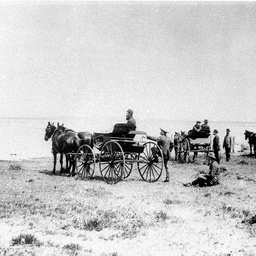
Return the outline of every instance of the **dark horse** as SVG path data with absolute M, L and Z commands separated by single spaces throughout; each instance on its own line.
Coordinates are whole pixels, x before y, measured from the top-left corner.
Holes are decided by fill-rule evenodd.
M 251 132 L 247 130 L 246 129 L 244 135 L 245 135 L 245 139 L 246 141 L 248 138 L 248 142 L 250 146 L 250 153 L 252 156 L 252 145 L 254 149 L 254 154 L 256 158 L 256 133 Z
M 61 156 L 60 158 L 61 170 L 61 174 L 63 170 L 62 162 L 63 164 L 63 154 L 69 154 L 77 151 L 81 143 L 81 141 L 77 134 L 77 133 L 71 131 L 65 132 L 63 126 L 61 126 L 55 127 L 53 123 L 48 122 L 48 124 L 45 130 L 46 132 L 44 137 L 45 141 L 48 141 L 51 137 L 52 139 L 52 152 L 54 157 L 54 161 L 53 172 L 55 175 L 56 167 L 57 156 L 58 152 Z M 73 164 L 73 168 L 72 172 L 74 172 L 74 170 L 75 166 Z
M 180 132 L 182 133 L 175 132 L 174 139 L 174 143 L 175 157 L 175 161 L 179 160 L 180 161 L 187 161 L 188 156 L 189 146 L 186 139 L 187 138 L 187 134 L 186 136 L 185 132 Z M 183 160 L 182 157 L 182 152 L 183 154 Z
M 85 144 L 91 146 L 89 147 L 93 147 L 93 135 L 89 132 L 75 132 L 74 130 L 67 128 L 62 124 L 61 126 L 58 126 L 61 131 L 66 135 L 73 135 L 75 134 L 80 139 L 80 143 L 79 147 Z M 66 168 L 68 171 L 69 172 L 72 166 L 72 174 L 74 174 L 75 166 L 76 168 L 76 159 L 75 159 L 78 148 L 70 148 L 71 151 L 68 153 L 74 153 L 72 154 L 66 154 L 67 164 L 67 168 Z
M 91 133 L 87 132 L 77 132 L 58 124 L 56 128 L 53 123 L 48 122 L 48 124 L 45 130 L 46 131 L 44 139 L 47 141 L 52 137 L 52 151 L 54 158 L 53 174 L 55 172 L 56 168 L 57 156 L 58 152 L 60 155 L 60 159 L 61 169 L 60 173 L 62 174 L 63 170 L 63 153 L 66 157 L 66 169 L 68 173 L 72 167 L 72 174 L 74 174 L 75 168 L 75 154 L 81 145 L 86 144 L 92 147 L 93 142 L 93 138 Z
M 183 139 L 183 138 L 180 133 L 176 132 L 175 132 L 173 144 L 174 145 L 175 157 L 175 161 L 177 161 L 179 157 L 178 155 L 179 149 L 179 144 Z

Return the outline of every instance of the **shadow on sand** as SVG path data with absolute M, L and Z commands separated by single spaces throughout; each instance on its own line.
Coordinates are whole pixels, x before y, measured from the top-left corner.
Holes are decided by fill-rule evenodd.
M 240 156 L 245 157 L 249 157 L 254 158 L 256 156 L 253 154 L 248 153 L 250 154 L 243 154 Z
M 87 180 L 89 180 L 104 181 L 103 177 L 98 175 L 92 177 L 88 179 L 85 179 L 79 178 L 77 174 L 75 172 L 75 175 L 70 175 L 70 173 L 69 172 L 65 172 L 65 169 L 61 175 L 60 171 L 56 171 L 54 175 L 51 170 L 42 170 L 38 172 L 45 175 L 53 176 L 66 177 L 72 177 L 76 179 Z

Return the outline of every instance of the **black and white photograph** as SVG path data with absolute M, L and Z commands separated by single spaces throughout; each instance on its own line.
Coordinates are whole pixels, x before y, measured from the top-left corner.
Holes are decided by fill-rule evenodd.
M 256 256 L 256 24 L 256 1 L 126 1 L 18 0 L 6 1 L 0 1 L 0 130 L 1 134 L 0 153 L 0 256 L 212 256 Z

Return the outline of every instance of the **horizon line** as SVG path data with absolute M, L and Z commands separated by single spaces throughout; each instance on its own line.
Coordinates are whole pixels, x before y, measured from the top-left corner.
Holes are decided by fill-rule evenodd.
M 43 116 L 33 116 L 28 117 L 20 116 L 0 116 L 0 119 L 50 119 L 54 118 L 55 119 L 60 118 L 58 119 L 67 118 L 87 118 L 84 116 L 51 116 L 53 117 L 47 116 L 49 117 Z M 159 118 L 144 118 L 143 116 L 142 120 L 148 119 L 149 120 L 164 120 L 174 122 L 196 122 L 196 120 L 186 119 L 188 120 L 182 119 L 175 119 Z M 234 123 L 256 123 L 256 121 L 252 121 L 230 120 L 211 120 L 213 121 L 209 121 L 209 123 L 213 122 L 218 123 L 222 122 L 229 123 L 227 122 Z M 112 116 L 108 118 L 115 118 Z

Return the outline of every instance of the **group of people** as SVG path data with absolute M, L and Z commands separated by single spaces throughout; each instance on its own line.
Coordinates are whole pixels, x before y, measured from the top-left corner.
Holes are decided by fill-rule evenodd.
M 197 185 L 202 186 L 209 186 L 213 185 L 218 184 L 219 180 L 219 176 L 220 170 L 219 166 L 220 160 L 220 140 L 218 134 L 218 130 L 214 128 L 213 133 L 214 136 L 213 141 L 213 153 L 211 152 L 207 154 L 208 163 L 209 167 L 209 173 L 199 175 L 195 180 L 190 183 L 184 183 L 183 186 L 193 186 Z M 172 143 L 171 139 L 168 135 L 167 137 L 168 131 L 160 127 L 160 136 L 156 137 L 152 136 L 147 136 L 147 140 L 148 139 L 156 141 L 161 150 L 162 150 L 164 162 L 164 166 L 166 171 L 166 177 L 164 182 L 169 182 L 169 177 L 168 162 L 170 159 L 170 146 Z M 226 130 L 226 134 L 223 141 L 223 147 L 225 150 L 226 157 L 226 161 L 230 160 L 232 141 L 230 134 L 230 130 L 228 127 Z M 204 131 L 210 134 L 210 127 L 206 118 L 201 126 L 201 121 L 197 121 L 193 128 L 193 133 L 199 133 Z M 135 130 L 136 128 L 136 122 L 133 116 L 133 111 L 129 108 L 126 115 L 127 124 Z M 152 149 L 152 154 L 156 159 L 158 153 L 156 149 Z
M 196 123 L 193 127 L 193 130 L 197 132 L 199 132 L 203 130 L 208 131 L 210 132 L 210 128 L 208 124 L 208 120 L 206 118 L 201 126 L 201 121 L 196 121 Z
M 209 136 L 210 134 L 210 129 L 207 118 L 205 119 L 203 124 L 201 125 L 200 126 L 201 122 L 200 121 L 196 121 L 196 123 L 193 127 L 193 136 L 197 137 L 195 138 L 201 137 L 202 130 L 203 131 L 207 131 Z M 232 139 L 230 135 L 230 130 L 228 127 L 226 130 L 226 134 L 223 141 L 223 148 L 225 151 L 226 157 L 226 161 L 229 161 L 230 159 L 232 143 Z M 213 151 L 217 162 L 220 163 L 220 140 L 218 135 L 218 131 L 219 130 L 215 129 L 213 131 L 214 138 L 213 139 Z

